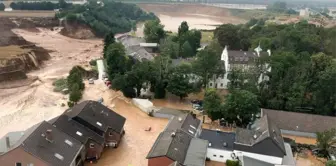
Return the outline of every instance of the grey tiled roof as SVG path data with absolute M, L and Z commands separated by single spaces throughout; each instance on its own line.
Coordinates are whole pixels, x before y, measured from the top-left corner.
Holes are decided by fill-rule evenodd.
M 233 146 L 235 141 L 235 133 L 231 133 L 219 131 L 204 129 L 202 129 L 202 134 L 201 132 L 200 138 L 208 141 L 209 143 L 209 148 L 220 149 L 229 150 L 233 150 Z M 210 145 L 211 143 L 211 147 Z
M 228 50 L 228 56 L 229 64 L 246 64 L 254 61 L 254 58 L 258 57 L 257 53 L 256 52 L 248 51 L 234 51 Z
M 175 131 L 176 129 L 180 129 L 185 132 L 192 136 L 196 136 L 197 129 L 201 122 L 200 120 L 194 117 L 193 116 L 193 115 L 186 113 L 187 114 L 183 114 L 176 116 L 175 116 L 170 120 L 165 129 L 165 131 Z
M 189 166 L 203 166 L 205 165 L 206 155 L 207 151 L 208 141 L 196 138 L 193 138 L 190 143 L 184 163 L 184 165 Z
M 44 161 L 50 165 L 61 166 L 70 165 L 75 158 L 77 154 L 81 151 L 83 147 L 81 143 L 70 136 L 60 131 L 50 124 L 44 121 L 40 123 L 27 130 L 24 135 L 17 143 L 12 149 L 17 147 L 21 147 L 28 153 Z M 46 139 L 47 134 L 47 130 L 51 130 L 51 142 Z M 60 159 L 54 156 L 56 153 L 62 156 L 64 159 Z M 67 140 L 71 145 L 67 144 L 66 141 Z M 2 154 L 5 155 L 7 154 Z
M 81 124 L 73 120 L 67 116 L 63 114 L 56 118 L 50 121 L 49 122 L 58 129 L 67 134 L 71 136 L 85 145 L 89 138 L 93 140 L 99 144 L 103 145 L 104 143 L 104 138 L 88 128 Z M 77 132 L 81 133 L 81 135 L 77 134 Z
M 328 130 L 335 127 L 336 121 L 336 117 L 328 116 L 317 115 L 304 113 L 292 112 L 278 110 L 262 109 L 262 114 L 268 116 L 271 121 L 281 129 L 283 130 L 296 131 L 312 133 L 321 132 Z
M 180 130 L 175 130 L 177 131 L 165 131 L 161 133 L 160 134 L 153 145 L 146 158 L 148 159 L 152 158 L 165 156 L 169 158 L 174 161 L 176 161 L 180 163 L 184 163 L 184 162 L 190 142 L 191 142 L 192 136 L 191 136 Z
M 111 128 L 118 133 L 121 133 L 125 123 L 126 119 L 122 116 L 113 111 L 100 103 L 95 101 L 88 100 L 82 102 L 67 110 L 63 113 L 71 118 L 73 118 L 77 117 L 85 121 L 93 126 L 97 129 L 103 132 L 107 131 L 108 128 Z
M 274 124 L 271 122 L 267 116 L 263 116 L 252 125 L 252 129 L 251 130 L 238 128 L 236 130 L 236 143 L 248 145 L 252 146 L 261 142 L 267 138 L 271 139 L 275 145 L 277 145 L 280 150 L 285 154 L 286 151 L 284 145 L 284 141 L 282 137 L 280 129 Z

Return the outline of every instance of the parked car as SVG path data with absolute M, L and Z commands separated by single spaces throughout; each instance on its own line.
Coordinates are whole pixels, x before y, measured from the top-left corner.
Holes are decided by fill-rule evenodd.
M 196 104 L 202 106 L 203 102 L 202 100 L 192 100 L 191 102 L 192 104 Z
M 89 80 L 89 84 L 94 84 L 94 80 L 92 78 L 90 79 Z

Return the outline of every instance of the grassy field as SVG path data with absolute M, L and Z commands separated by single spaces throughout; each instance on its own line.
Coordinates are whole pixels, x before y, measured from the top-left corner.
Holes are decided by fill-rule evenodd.
M 23 11 L 19 10 L 21 11 L 15 11 L 7 12 L 1 11 L 0 13 L 0 17 L 54 17 L 55 15 L 55 11 L 29 11 L 21 10 Z
M 289 16 L 289 14 L 284 14 L 271 12 L 266 10 L 252 10 L 234 9 L 229 9 L 232 16 L 235 16 L 243 19 L 250 20 L 252 18 L 258 18 L 256 19 L 263 18 L 274 19 L 275 17 L 284 16 Z
M 214 37 L 213 31 L 201 31 L 202 34 L 201 43 L 208 43 L 212 41 L 213 39 L 213 35 Z
M 30 49 L 23 49 L 18 46 L 3 46 L 5 47 L 0 47 L 0 58 L 9 58 L 17 56 L 17 55 L 25 53 L 30 51 Z

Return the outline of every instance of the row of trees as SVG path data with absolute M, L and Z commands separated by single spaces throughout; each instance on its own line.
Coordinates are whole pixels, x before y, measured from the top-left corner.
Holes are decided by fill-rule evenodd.
M 161 25 L 159 20 L 153 20 L 155 21 L 150 21 L 146 22 L 144 30 L 144 33 L 146 42 L 150 42 L 161 43 L 161 44 L 160 48 L 161 54 L 165 54 L 170 56 L 172 58 L 186 58 L 195 56 L 197 52 L 197 49 L 200 47 L 201 33 L 199 30 L 189 30 L 189 27 L 186 21 L 182 22 L 178 29 L 178 33 L 176 34 L 166 35 L 168 34 L 164 31 L 164 27 L 162 24 Z
M 61 6 L 57 3 L 47 2 L 12 2 L 10 5 L 11 8 L 15 10 L 50 10 L 59 9 L 60 7 Z
M 71 107 L 79 101 L 82 97 L 82 91 L 84 90 L 85 86 L 85 85 L 83 82 L 83 69 L 79 66 L 75 66 L 70 70 L 69 75 L 67 78 L 67 84 L 69 91 L 69 100 L 68 104 L 70 108 Z
M 82 22 L 88 25 L 93 29 L 97 36 L 103 37 L 109 33 L 109 32 L 120 33 L 128 32 L 136 28 L 136 23 L 140 21 L 150 20 L 152 19 L 156 19 L 156 16 L 152 13 L 147 13 L 142 10 L 134 4 L 130 4 L 110 1 L 106 2 L 102 5 L 102 3 L 97 3 L 97 1 L 91 1 L 85 5 L 74 5 L 70 8 L 61 12 L 56 15 L 57 18 L 66 18 L 69 20 Z

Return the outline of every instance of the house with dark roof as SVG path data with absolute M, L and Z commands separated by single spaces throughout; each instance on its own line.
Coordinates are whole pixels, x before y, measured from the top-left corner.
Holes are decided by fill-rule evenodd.
M 121 139 L 125 132 L 124 130 L 124 126 L 126 119 L 122 116 L 113 111 L 107 107 L 100 103 L 95 101 L 88 100 L 84 101 L 65 111 L 64 114 L 73 120 L 98 134 L 100 136 L 104 138 L 105 142 L 105 146 L 117 147 Z
M 226 162 L 226 160 L 234 160 L 238 159 L 243 162 L 243 166 L 258 166 L 258 163 L 267 163 L 263 165 L 294 166 L 295 164 L 293 156 L 290 145 L 284 142 L 283 138 L 282 138 L 280 129 L 276 125 L 271 122 L 267 116 L 263 116 L 252 125 L 250 129 L 237 128 L 234 134 L 233 133 L 203 129 L 200 138 L 209 141 L 208 147 L 207 156 L 210 160 L 221 162 Z M 244 164 L 243 160 L 247 160 Z
M 307 137 L 316 138 L 316 132 L 322 132 L 334 128 L 336 123 L 336 117 L 310 114 L 305 113 L 291 112 L 279 110 L 263 109 L 261 109 L 261 115 L 267 115 L 274 124 L 278 126 L 281 130 L 282 134 Z
M 164 131 L 175 131 L 176 129 L 180 129 L 186 133 L 193 137 L 198 137 L 200 134 L 202 130 L 202 124 L 201 120 L 197 119 L 195 115 L 194 114 L 186 113 L 184 114 L 180 114 L 176 116 L 173 116 L 168 123 Z
M 221 61 L 224 67 L 226 72 L 222 74 L 216 75 L 209 79 L 208 87 L 212 88 L 223 89 L 227 89 L 228 87 L 229 81 L 228 76 L 233 69 L 240 69 L 245 72 L 248 72 L 250 68 L 255 66 L 255 59 L 262 56 L 270 56 L 272 51 L 268 50 L 266 51 L 268 52 L 263 52 L 260 46 L 259 46 L 252 51 L 247 51 L 229 50 L 227 46 L 223 49 L 223 51 L 221 55 Z M 266 64 L 262 67 L 265 72 L 261 74 L 258 81 L 260 82 L 268 79 L 267 75 L 265 73 L 270 71 L 271 70 L 270 65 Z
M 207 148 L 208 142 L 194 137 L 188 134 L 180 129 L 173 131 L 165 131 L 160 134 L 149 152 L 146 158 L 148 159 L 148 166 L 168 166 L 172 165 L 197 166 L 204 166 L 205 164 Z
M 68 135 L 62 132 L 47 122 L 44 121 L 26 130 L 20 139 L 14 144 L 9 147 L 6 152 L 0 154 L 0 160 L 1 166 L 56 166 L 80 166 L 84 165 L 84 147 L 80 142 Z
M 99 159 L 102 153 L 105 146 L 105 142 L 104 137 L 99 135 L 95 132 L 91 130 L 83 125 L 73 120 L 64 114 L 61 115 L 49 121 L 52 125 L 61 131 L 69 135 L 77 140 L 83 144 L 85 148 L 85 158 L 88 160 Z
M 199 138 L 205 140 L 206 140 L 210 143 L 208 143 L 207 157 L 208 158 L 212 161 L 222 162 L 226 163 L 226 160 L 232 160 L 236 159 L 233 153 L 233 148 L 235 140 L 235 133 L 226 132 L 222 132 L 218 130 L 213 130 L 203 129 L 201 134 Z

